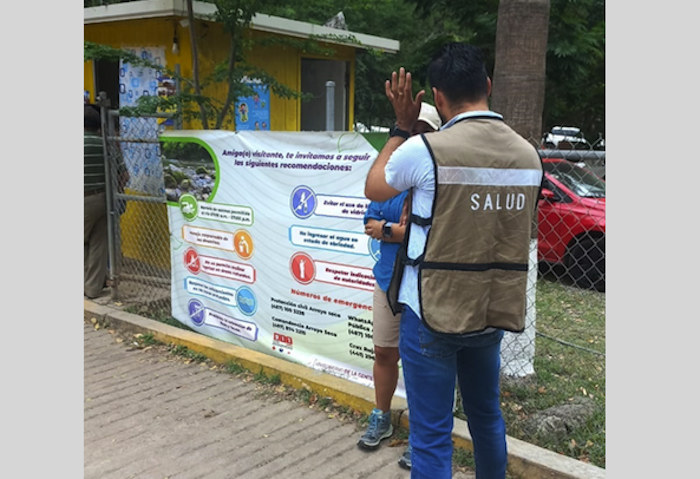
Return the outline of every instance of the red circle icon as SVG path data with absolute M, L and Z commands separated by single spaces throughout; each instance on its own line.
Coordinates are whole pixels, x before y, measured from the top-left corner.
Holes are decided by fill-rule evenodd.
M 290 264 L 290 271 L 295 280 L 300 283 L 306 285 L 312 283 L 315 277 L 315 267 L 313 259 L 308 255 L 304 253 L 296 253 L 291 257 Z
M 190 248 L 185 251 L 184 256 L 184 262 L 186 267 L 190 272 L 194 274 L 198 274 L 201 268 L 201 262 L 199 257 L 197 253 L 193 248 Z

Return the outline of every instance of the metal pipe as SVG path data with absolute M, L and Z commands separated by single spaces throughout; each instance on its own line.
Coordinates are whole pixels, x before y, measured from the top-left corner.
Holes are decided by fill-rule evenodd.
M 334 106 L 335 94 L 335 81 L 327 81 L 325 85 L 326 85 L 326 131 L 334 131 L 335 128 L 334 123 L 335 110 Z
M 115 263 L 115 248 L 113 234 L 114 205 L 113 198 L 111 174 L 111 167 L 109 161 L 109 157 L 107 141 L 108 130 L 107 111 L 110 105 L 110 101 L 107 97 L 106 92 L 100 90 L 97 103 L 100 108 L 101 122 L 101 132 L 103 147 L 103 152 L 105 171 L 105 185 L 107 204 L 107 225 L 108 247 L 108 255 L 110 267 L 108 270 L 108 274 L 111 285 L 111 296 L 112 300 L 118 300 L 118 289 L 114 280 L 113 270 Z
M 117 291 L 117 296 L 121 269 L 121 247 L 120 226 L 119 217 L 116 213 L 116 201 L 119 194 L 118 189 L 117 192 L 113 192 L 113 200 L 111 206 L 113 211 L 115 211 L 113 223 L 114 261 L 110 263 L 111 267 L 110 267 L 112 276 L 110 280 L 110 286 L 113 291 Z M 108 128 L 106 134 L 109 135 L 116 131 L 115 124 L 115 117 L 118 122 L 118 118 L 108 114 L 107 117 Z M 111 136 L 107 136 L 107 144 L 109 144 Z M 110 165 L 110 172 L 114 172 L 116 170 L 113 170 Z M 118 150 L 119 146 L 117 143 L 116 147 Z

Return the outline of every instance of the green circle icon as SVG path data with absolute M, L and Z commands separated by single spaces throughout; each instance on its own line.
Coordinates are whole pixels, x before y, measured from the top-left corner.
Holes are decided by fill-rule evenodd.
M 197 200 L 193 195 L 189 194 L 183 194 L 179 200 L 179 204 L 181 212 L 184 218 L 188 221 L 192 221 L 196 219 L 198 212 L 198 204 Z

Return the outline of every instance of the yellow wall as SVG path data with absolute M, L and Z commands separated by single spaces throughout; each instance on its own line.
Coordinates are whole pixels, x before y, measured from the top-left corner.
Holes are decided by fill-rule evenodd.
M 166 66 L 171 69 L 179 62 L 182 76 L 191 78 L 192 74 L 191 53 L 188 27 L 181 27 L 179 23 L 180 18 L 147 19 L 84 25 L 84 40 L 119 47 L 164 47 Z M 349 110 L 349 129 L 352 130 L 354 111 L 354 95 L 355 47 L 332 45 L 321 45 L 335 50 L 335 54 L 329 57 L 320 57 L 304 53 L 295 47 L 287 46 L 264 47 L 256 46 L 247 56 L 249 62 L 267 71 L 280 82 L 299 92 L 301 84 L 301 57 L 309 57 L 348 61 L 350 65 Z M 229 40 L 220 24 L 202 21 L 197 21 L 197 25 L 200 77 L 204 78 L 211 73 L 217 64 L 226 61 L 229 48 Z M 300 131 L 301 105 L 300 100 L 285 100 L 271 93 L 270 102 L 270 122 L 271 130 L 284 131 Z M 85 90 L 90 91 L 93 102 L 95 97 L 93 75 L 91 62 L 85 62 Z M 203 94 L 223 100 L 225 96 L 225 86 L 220 84 L 204 90 Z M 172 54 L 173 37 L 176 33 L 179 41 L 179 55 Z M 196 129 L 202 128 L 199 121 L 191 124 L 183 124 L 183 128 Z M 260 39 L 274 34 L 252 32 L 253 39 Z

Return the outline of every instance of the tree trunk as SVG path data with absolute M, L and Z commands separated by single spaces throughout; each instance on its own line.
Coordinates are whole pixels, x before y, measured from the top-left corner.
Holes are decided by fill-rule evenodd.
M 500 0 L 498 13 L 491 108 L 504 116 L 505 122 L 518 133 L 538 147 L 542 133 L 542 120 L 544 105 L 547 48 L 550 4 L 550 0 Z
M 193 0 L 187 0 L 187 10 L 190 33 L 190 42 L 192 58 L 193 81 L 195 93 L 198 97 L 201 97 L 201 89 L 199 79 L 199 72 L 198 55 L 195 22 L 193 10 Z M 198 102 L 200 111 L 200 115 L 203 129 L 205 130 L 209 129 L 206 109 L 201 100 L 198 98 Z
M 550 4 L 550 0 L 499 0 L 491 109 L 503 115 L 505 122 L 519 134 L 538 147 L 542 133 L 546 71 L 546 61 Z M 536 322 L 536 298 L 538 221 L 536 213 L 532 223 L 526 307 L 526 329 L 521 335 L 505 334 L 501 351 L 502 373 L 507 376 L 526 377 L 534 374 L 534 365 Z
M 217 119 L 215 129 L 221 129 L 222 126 L 225 120 L 231 105 L 235 99 L 234 96 L 233 75 L 235 68 L 235 64 L 237 52 L 236 48 L 237 44 L 235 35 L 237 30 L 233 29 L 230 33 L 230 48 L 228 60 L 227 75 L 227 94 L 226 99 Z

